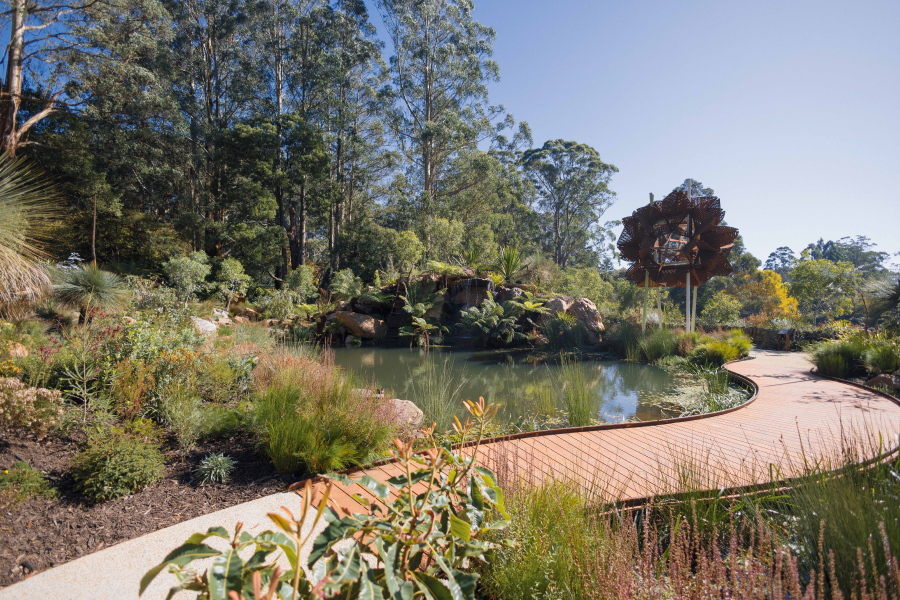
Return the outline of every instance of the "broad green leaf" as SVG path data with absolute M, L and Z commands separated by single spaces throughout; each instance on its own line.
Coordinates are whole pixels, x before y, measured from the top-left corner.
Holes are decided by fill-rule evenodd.
M 471 538 L 471 531 L 469 523 L 466 522 L 451 514 L 450 517 L 450 531 L 453 536 L 468 542 Z
M 460 585 L 456 580 L 454 573 L 458 572 L 451 568 L 443 556 L 439 555 L 435 555 L 434 557 L 441 570 L 442 570 L 447 578 L 447 586 L 451 595 L 452 600 L 467 600 Z
M 485 478 L 485 483 L 490 487 L 495 487 L 497 479 L 496 475 L 489 469 L 485 467 L 479 466 L 474 469 Z
M 208 538 L 211 537 L 219 537 L 228 540 L 232 539 L 226 529 L 222 527 L 210 527 L 206 533 L 196 533 L 192 535 L 186 540 L 185 544 L 200 544 Z
M 313 543 L 313 547 L 307 564 L 311 568 L 320 558 L 324 556 L 330 547 L 336 542 L 344 538 L 351 529 L 350 524 L 342 520 L 336 521 L 331 521 L 322 533 L 317 536 Z
M 283 516 L 277 513 L 272 512 L 267 515 L 280 529 L 288 533 L 294 533 L 292 524 Z
M 171 587 L 167 595 L 165 600 L 171 600 L 172 597 L 179 592 L 184 590 L 193 591 L 203 591 L 203 586 L 195 581 L 185 581 L 176 586 Z
M 228 600 L 228 592 L 232 590 L 240 592 L 244 565 L 236 549 L 230 549 L 214 558 L 209 577 L 209 588 L 210 600 Z
M 383 596 L 383 589 L 379 586 L 374 584 L 371 580 L 368 575 L 361 577 L 360 582 L 358 600 L 380 600 Z
M 453 600 L 453 596 L 445 583 L 434 577 L 425 573 L 415 572 L 414 575 L 417 584 L 429 600 Z
M 219 555 L 220 552 L 204 544 L 187 544 L 187 543 L 174 550 L 164 558 L 161 563 L 147 572 L 140 581 L 139 595 L 143 593 L 149 584 L 159 573 L 162 569 L 171 564 L 182 567 L 195 560 L 209 557 Z
M 335 569 L 331 573 L 331 578 L 338 581 L 356 582 L 359 577 L 361 559 L 358 546 L 354 545 L 349 549 L 347 553 L 341 556 L 342 560 L 337 564 Z
M 275 546 L 283 551 L 289 560 L 292 567 L 296 568 L 297 556 L 296 545 L 292 539 L 280 532 L 264 531 L 255 538 L 256 543 L 261 544 L 270 544 Z
M 466 512 L 470 522 L 477 528 L 479 529 L 483 520 L 485 503 L 479 485 L 475 484 L 473 485 L 470 481 L 471 504 L 466 507 Z

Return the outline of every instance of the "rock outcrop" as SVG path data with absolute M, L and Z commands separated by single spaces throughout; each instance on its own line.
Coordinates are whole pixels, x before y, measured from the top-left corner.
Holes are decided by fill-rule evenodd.
M 209 336 L 211 335 L 215 335 L 218 327 L 213 323 L 207 320 L 196 317 L 191 317 L 192 323 L 195 330 L 198 334 Z
M 373 339 L 384 336 L 387 331 L 387 327 L 384 321 L 368 315 L 345 311 L 340 311 L 333 314 L 339 323 L 348 329 L 351 335 L 365 339 Z
M 407 400 L 397 399 L 390 399 L 389 401 L 393 406 L 398 422 L 409 425 L 415 428 L 423 427 L 424 422 L 424 412 L 412 402 Z
M 502 304 L 503 302 L 515 300 L 522 298 L 524 296 L 524 292 L 518 288 L 499 287 L 496 296 L 496 301 Z
M 560 296 L 551 299 L 543 305 L 548 311 L 549 313 L 554 314 L 562 312 L 567 312 L 574 302 L 572 298 L 567 296 Z
M 480 306 L 483 301 L 487 299 L 493 299 L 493 296 L 489 290 L 485 288 L 470 288 L 458 292 L 453 296 L 452 303 L 457 305 Z
M 900 390 L 900 377 L 888 374 L 880 374 L 866 381 L 866 385 L 870 387 L 885 387 L 896 390 Z
M 601 341 L 600 333 L 605 329 L 602 319 L 594 303 L 590 300 L 586 298 L 580 298 L 574 302 L 568 310 L 584 327 L 589 341 L 595 344 Z

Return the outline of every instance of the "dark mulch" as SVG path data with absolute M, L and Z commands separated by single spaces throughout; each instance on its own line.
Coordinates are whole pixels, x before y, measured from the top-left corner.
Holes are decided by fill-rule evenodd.
M 276 473 L 270 461 L 255 450 L 251 439 L 244 437 L 202 443 L 191 455 L 181 459 L 173 449 L 167 451 L 167 463 L 165 479 L 138 493 L 115 501 L 92 505 L 72 489 L 73 483 L 66 473 L 77 450 L 77 439 L 66 437 L 50 437 L 40 442 L 19 438 L 0 441 L 0 470 L 8 468 L 21 459 L 46 475 L 48 480 L 60 490 L 60 497 L 56 499 L 34 497 L 2 510 L 0 514 L 0 587 L 20 581 L 31 571 L 39 572 L 113 545 L 189 519 L 284 490 L 296 477 Z M 200 486 L 193 480 L 192 472 L 203 457 L 210 452 L 223 452 L 239 462 L 227 483 Z

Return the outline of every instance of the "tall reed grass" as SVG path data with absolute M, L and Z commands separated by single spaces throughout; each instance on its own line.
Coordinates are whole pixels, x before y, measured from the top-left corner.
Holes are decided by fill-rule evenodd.
M 456 377 L 453 371 L 453 363 L 450 356 L 438 357 L 430 353 L 425 365 L 410 369 L 407 391 L 424 414 L 426 424 L 437 423 L 436 431 L 443 432 L 450 429 L 455 413 L 462 403 L 461 391 L 463 383 L 466 379 L 464 370 Z
M 253 376 L 257 400 L 254 404 L 254 419 L 265 451 L 279 471 L 306 474 L 324 473 L 366 463 L 385 449 L 397 430 L 392 406 L 372 389 L 360 389 L 356 377 L 335 367 L 332 354 L 326 352 L 320 360 L 312 360 L 303 353 L 282 349 L 262 356 Z
M 588 379 L 587 374 L 581 363 L 573 359 L 563 356 L 557 378 L 558 385 L 562 396 L 562 402 L 570 426 L 575 427 L 589 426 L 593 421 L 592 417 L 596 396 L 592 383 Z

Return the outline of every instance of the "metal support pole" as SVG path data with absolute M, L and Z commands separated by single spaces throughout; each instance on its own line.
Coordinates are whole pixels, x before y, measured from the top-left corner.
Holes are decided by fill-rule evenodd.
M 657 288 L 657 308 L 660 327 L 661 328 L 664 326 L 661 307 L 661 286 Z
M 649 286 L 649 272 L 645 270 L 644 295 L 643 309 L 642 330 L 643 333 L 646 329 L 647 315 L 648 302 Z
M 692 319 L 691 323 L 693 332 L 696 327 L 697 315 L 696 311 L 697 297 L 700 289 L 693 291 L 692 310 Z
M 649 291 L 649 271 L 645 269 L 644 294 L 643 310 L 642 323 L 642 332 L 645 332 L 646 328 L 647 316 L 648 299 Z M 653 205 L 653 195 L 651 192 L 649 195 L 650 200 L 649 205 Z
M 691 331 L 691 298 L 690 275 L 690 271 L 686 275 L 686 331 L 689 332 Z

